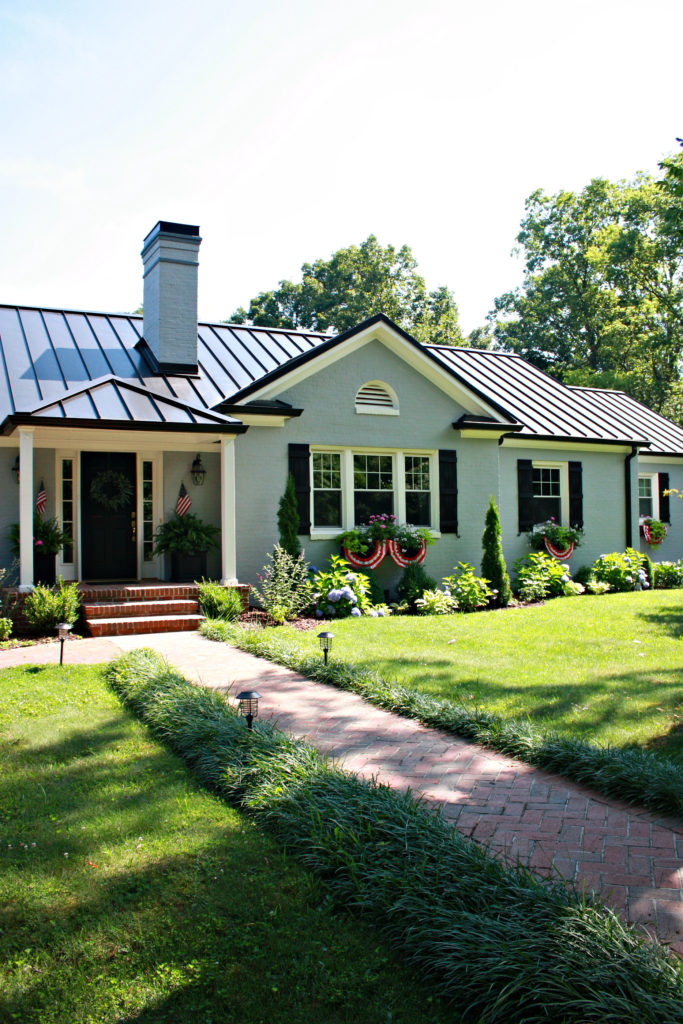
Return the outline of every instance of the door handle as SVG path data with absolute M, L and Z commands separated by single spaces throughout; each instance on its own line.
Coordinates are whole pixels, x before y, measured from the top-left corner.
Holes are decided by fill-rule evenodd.
M 131 537 L 132 541 L 136 541 L 136 514 L 133 510 L 131 513 Z

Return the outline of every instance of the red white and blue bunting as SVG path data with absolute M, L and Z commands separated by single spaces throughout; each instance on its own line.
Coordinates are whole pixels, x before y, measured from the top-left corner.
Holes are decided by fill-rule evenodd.
M 397 566 L 404 567 L 410 564 L 420 564 L 424 561 L 427 547 L 426 543 L 423 539 L 417 552 L 408 555 L 402 550 L 399 541 L 392 539 L 375 541 L 374 550 L 364 555 L 352 552 L 346 547 L 342 548 L 344 558 L 355 568 L 362 569 L 376 569 L 388 554 Z
M 427 547 L 426 542 L 422 539 L 419 550 L 416 553 L 408 555 L 403 552 L 398 541 L 393 538 L 387 541 L 388 547 L 388 551 L 394 563 L 402 568 L 410 564 L 421 564 L 425 558 Z
M 573 553 L 576 545 L 573 541 L 565 548 L 556 548 L 546 536 L 544 539 L 546 549 L 550 555 L 560 561 L 564 561 L 569 559 Z

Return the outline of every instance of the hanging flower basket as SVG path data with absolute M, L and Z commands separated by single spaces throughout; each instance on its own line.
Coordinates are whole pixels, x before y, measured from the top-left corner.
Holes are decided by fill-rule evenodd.
M 346 546 L 342 546 L 343 556 L 353 567 L 360 569 L 375 569 L 381 564 L 387 553 L 387 544 L 392 543 L 385 540 L 380 540 L 375 542 L 374 551 L 372 548 L 364 554 L 351 552 Z
M 405 548 L 402 548 L 399 541 L 395 539 L 387 540 L 388 552 L 395 564 L 401 567 L 405 567 L 411 564 L 420 564 L 425 560 L 427 545 L 424 539 L 421 540 L 419 548 L 411 553 L 407 553 Z
M 574 552 L 576 545 L 574 542 L 570 542 L 566 548 L 555 547 L 548 537 L 544 538 L 546 549 L 550 555 L 560 561 L 568 560 Z

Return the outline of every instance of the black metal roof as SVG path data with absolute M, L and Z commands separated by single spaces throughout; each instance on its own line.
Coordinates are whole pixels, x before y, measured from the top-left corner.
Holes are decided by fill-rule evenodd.
M 259 388 L 381 320 L 480 397 L 501 415 L 496 426 L 514 431 L 517 438 L 651 445 L 651 452 L 683 455 L 683 430 L 620 392 L 568 387 L 541 372 L 517 355 L 467 348 L 422 346 L 381 314 L 336 337 L 312 332 L 199 322 L 197 375 L 159 373 L 142 335 L 142 316 L 0 305 L 0 421 L 39 418 L 46 424 L 66 420 L 92 425 L 144 424 L 144 428 L 235 430 L 239 421 L 227 414 L 249 409 L 246 400 Z M 253 402 L 251 412 L 299 414 L 281 404 Z M 468 427 L 481 426 L 474 417 Z

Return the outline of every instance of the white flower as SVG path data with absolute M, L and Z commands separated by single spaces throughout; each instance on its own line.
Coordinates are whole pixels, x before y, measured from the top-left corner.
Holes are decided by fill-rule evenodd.
M 369 617 L 378 617 L 378 613 L 377 610 L 370 608 L 367 613 Z
M 351 616 L 354 617 L 359 617 L 361 616 L 361 612 L 359 608 L 355 607 L 351 610 Z
M 385 617 L 385 613 L 384 609 L 378 607 L 377 612 L 377 616 L 380 617 Z

